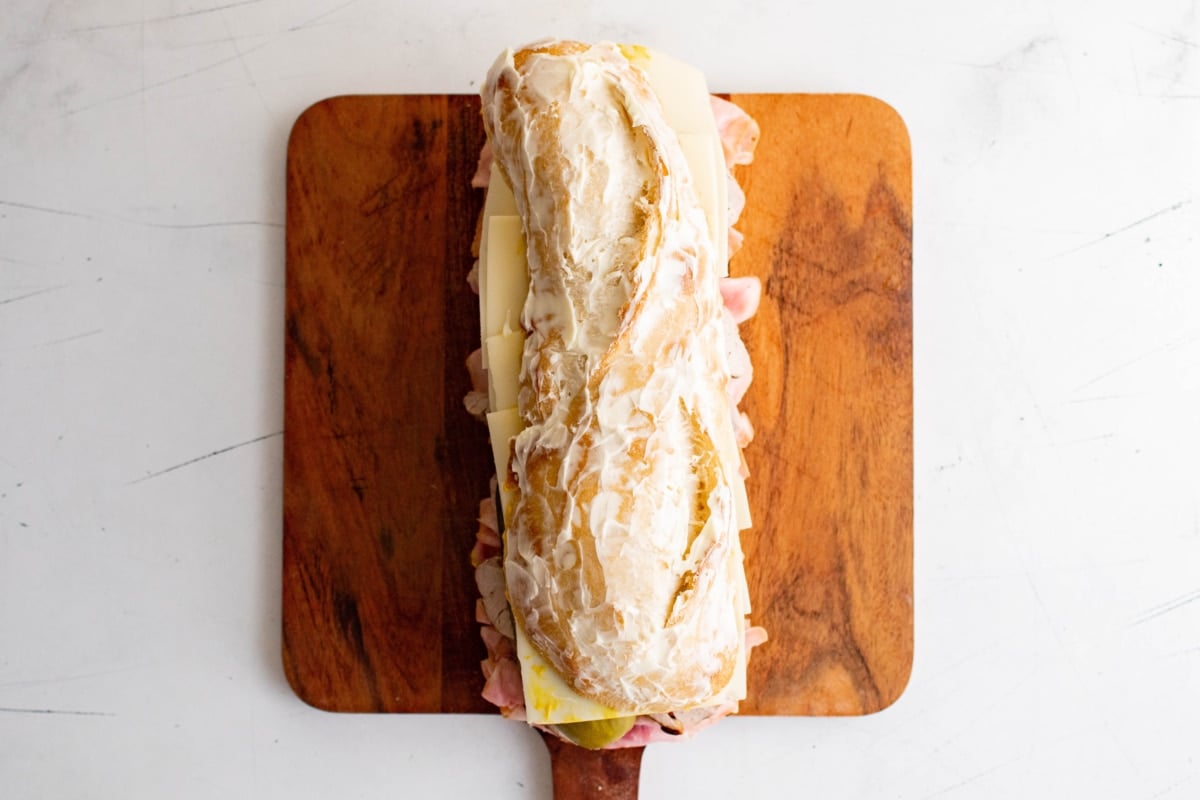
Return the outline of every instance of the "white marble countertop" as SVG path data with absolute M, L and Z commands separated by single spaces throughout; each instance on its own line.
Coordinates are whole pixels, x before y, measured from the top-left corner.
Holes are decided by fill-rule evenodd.
M 734 718 L 690 742 L 647 750 L 642 797 L 1008 798 L 1013 797 L 1183 798 L 1200 796 L 1196 721 L 1200 716 L 1200 6 L 1193 0 L 1134 3 L 809 3 L 487 2 L 367 0 L 113 0 L 102 3 L 14 1 L 0 20 L 0 796 L 15 798 L 336 798 L 364 797 L 550 798 L 548 759 L 536 735 L 494 717 L 332 715 L 307 708 L 286 686 L 279 657 L 285 142 L 292 121 L 311 102 L 338 93 L 470 92 L 499 49 L 550 33 L 648 43 L 703 66 L 715 90 L 861 92 L 884 98 L 907 119 L 915 166 L 916 662 L 908 691 L 894 707 L 865 719 Z

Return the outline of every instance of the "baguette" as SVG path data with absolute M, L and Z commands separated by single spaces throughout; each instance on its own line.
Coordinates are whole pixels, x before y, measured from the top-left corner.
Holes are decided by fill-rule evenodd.
M 553 41 L 501 55 L 482 89 L 483 117 L 495 164 L 513 191 L 525 238 L 530 285 L 521 320 L 525 333 L 517 405 L 524 429 L 512 439 L 503 484 L 505 537 L 504 577 L 513 617 L 529 641 L 576 692 L 622 714 L 667 713 L 731 700 L 725 689 L 746 658 L 746 596 L 735 506 L 735 484 L 741 463 L 728 399 L 730 333 L 723 321 L 716 241 L 697 199 L 679 142 L 646 78 L 615 45 Z

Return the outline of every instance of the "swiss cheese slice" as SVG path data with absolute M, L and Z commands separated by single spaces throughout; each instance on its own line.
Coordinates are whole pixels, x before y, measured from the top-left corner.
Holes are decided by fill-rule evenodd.
M 487 221 L 488 236 L 486 244 L 487 260 L 483 267 L 486 277 L 486 297 L 481 294 L 485 307 L 485 338 L 500 335 L 508 331 L 519 330 L 522 310 L 528 293 L 529 279 L 524 240 L 519 216 L 493 215 Z
M 713 134 L 711 142 L 713 150 L 712 163 L 717 165 L 716 208 L 720 226 L 714 236 L 718 256 L 719 274 L 723 277 L 729 277 L 729 232 L 730 220 L 728 195 L 730 178 L 729 167 L 725 162 L 723 145 L 716 131 L 714 121 Z
M 499 169 L 492 169 L 483 212 L 483 221 L 480 244 L 480 255 L 478 277 L 480 300 L 479 308 L 480 316 L 481 346 L 488 335 L 487 310 L 486 299 L 489 294 L 489 231 L 489 222 L 493 216 L 504 216 L 515 217 L 518 212 L 513 194 Z M 488 369 L 488 355 L 485 347 L 482 352 L 483 368 Z
M 508 488 L 507 476 L 511 441 L 523 428 L 523 423 L 516 408 L 510 408 L 488 413 L 486 418 L 488 426 L 497 478 L 500 489 L 502 509 L 498 509 L 498 513 L 512 508 L 512 498 Z
M 515 620 L 517 655 L 521 670 L 526 706 L 526 719 L 532 724 L 558 724 L 628 716 L 630 712 L 619 712 L 575 692 L 555 669 L 529 642 L 519 620 Z
M 642 70 L 658 96 L 667 122 L 679 136 L 681 146 L 696 184 L 700 202 L 708 221 L 717 256 L 718 272 L 723 277 L 728 275 L 728 233 L 727 168 L 711 104 L 710 94 L 704 74 L 689 64 L 641 46 L 622 46 L 622 52 L 631 63 Z M 700 189 L 700 184 L 710 182 L 708 175 L 716 178 L 711 192 Z
M 524 345 L 525 335 L 518 329 L 488 337 L 484 343 L 484 349 L 488 352 L 489 408 L 506 409 L 516 407 L 519 389 L 519 376 Z
M 620 49 L 632 65 L 641 69 L 654 89 L 662 106 L 668 123 L 678 132 L 702 132 L 710 128 L 715 131 L 715 123 L 709 102 L 709 92 L 703 72 L 687 63 L 645 47 L 634 45 L 623 45 Z
M 513 193 L 508 183 L 499 169 L 493 169 L 490 176 L 488 189 L 485 201 L 484 214 L 487 218 L 494 215 L 513 216 L 519 214 Z
M 572 689 L 552 665 L 530 644 L 519 621 L 515 619 L 516 649 L 521 670 L 526 707 L 526 719 L 531 724 L 558 724 L 629 716 L 635 712 L 613 709 L 581 695 Z M 730 681 L 718 696 L 713 699 L 711 705 L 722 705 L 728 702 L 738 702 L 746 696 L 746 659 L 744 650 L 739 653 Z M 738 624 L 744 628 L 744 614 L 750 611 L 748 600 L 740 609 Z M 739 571 L 742 588 L 740 594 L 746 594 L 744 574 Z M 740 565 L 741 553 L 738 547 L 736 557 Z
M 734 505 L 735 514 L 739 530 L 746 530 L 752 526 L 748 497 L 744 479 L 739 473 L 733 481 Z
M 680 133 L 679 137 L 681 148 L 688 162 L 691 173 L 693 186 L 705 215 L 710 235 L 714 243 L 718 260 L 718 270 L 722 278 L 728 274 L 728 265 L 721 255 L 727 247 L 727 232 L 723 235 L 727 210 L 722 210 L 718 186 L 718 181 L 724 181 L 724 173 L 719 173 L 712 157 L 712 140 L 709 135 L 698 133 Z M 726 247 L 720 247 L 719 240 L 726 241 Z

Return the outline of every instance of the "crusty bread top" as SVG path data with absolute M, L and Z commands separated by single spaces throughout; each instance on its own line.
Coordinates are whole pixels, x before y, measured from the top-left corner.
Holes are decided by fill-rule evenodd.
M 508 477 L 519 499 L 506 510 L 506 584 L 511 605 L 529 640 L 578 692 L 616 709 L 636 713 L 664 712 L 703 705 L 722 693 L 744 651 L 744 609 L 737 590 L 742 581 L 732 486 L 739 459 L 726 392 L 729 373 L 715 250 L 676 137 L 649 85 L 615 45 L 554 41 L 503 54 L 490 71 L 482 93 L 484 121 L 498 167 L 513 189 L 525 233 L 531 284 L 521 321 L 527 333 L 518 406 L 527 428 L 513 440 Z

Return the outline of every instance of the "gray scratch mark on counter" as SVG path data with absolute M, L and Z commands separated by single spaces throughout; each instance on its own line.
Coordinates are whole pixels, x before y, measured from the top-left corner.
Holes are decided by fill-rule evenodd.
M 72 682 L 91 680 L 101 677 L 124 674 L 132 670 L 145 668 L 150 665 L 145 662 L 136 662 L 128 665 L 105 669 L 26 680 L 0 682 L 0 689 L 26 688 L 47 685 L 55 685 Z
M 29 69 L 33 62 L 32 59 L 27 59 L 16 68 L 0 78 L 0 96 L 7 95 L 12 84 L 23 74 Z
M 176 223 L 142 222 L 130 220 L 119 220 L 127 223 L 152 228 L 175 230 L 194 230 L 210 228 L 233 227 L 260 227 L 281 229 L 285 227 L 283 223 L 266 221 L 250 220 L 219 221 L 200 223 Z
M 1163 789 L 1150 796 L 1146 800 L 1155 800 L 1158 798 L 1164 797 L 1174 792 L 1179 788 L 1193 781 L 1196 775 L 1190 775 L 1169 785 Z
M 181 81 L 207 71 L 241 59 L 245 56 L 271 44 L 274 40 L 267 41 L 231 56 L 214 61 L 181 74 L 142 86 L 137 89 L 116 95 L 65 111 L 61 116 L 67 117 L 105 105 L 141 95 L 148 91 Z
M 129 482 L 127 485 L 134 485 L 154 478 L 229 452 L 250 445 L 275 437 L 283 435 L 281 430 L 219 449 L 174 465 Z
M 222 20 L 226 31 L 228 35 L 228 42 L 233 48 L 250 85 L 255 91 L 264 109 L 269 115 L 271 113 L 261 89 L 256 81 L 227 21 Z
M 1200 588 L 1184 595 L 1175 598 L 1145 611 L 1131 623 L 1130 627 L 1135 627 L 1182 608 L 1200 599 Z
M 17 713 L 51 715 L 94 716 L 99 716 L 112 717 L 117 715 L 111 712 L 62 709 L 22 708 L 12 707 L 0 707 L 0 712 L 7 713 Z
M 8 256 L 0 255 L 0 262 L 15 264 L 21 266 L 40 267 L 52 265 L 48 262 L 38 262 L 25 259 L 19 259 Z
M 1170 33 L 1166 33 L 1138 24 L 1132 24 L 1133 27 L 1155 37 L 1174 42 L 1185 46 L 1189 48 L 1195 48 L 1200 49 L 1200 43 L 1193 41 L 1182 36 Z
M 66 288 L 67 284 L 62 284 L 54 286 L 47 287 L 20 295 L 0 300 L 0 305 L 3 305 L 34 297 Z
M 44 342 L 37 343 L 32 347 L 46 347 L 69 342 L 97 335 L 103 332 L 103 329 L 94 329 L 88 331 Z
M 1078 398 L 1066 401 L 1066 404 L 1073 405 L 1111 401 L 1118 400 L 1126 400 L 1140 397 L 1142 395 L 1131 393 L 1126 394 L 1116 394 L 1100 395 Z
M 190 223 L 177 223 L 146 221 L 117 216 L 102 216 L 71 210 L 7 200 L 0 200 L 0 206 L 81 219 L 104 223 L 115 223 L 155 229 L 176 230 L 195 230 L 211 228 L 240 227 L 260 227 L 281 229 L 285 227 L 283 223 L 258 220 L 233 220 Z
M 163 22 L 209 14 L 244 6 L 260 3 L 263 0 L 239 0 L 239 1 L 222 5 L 188 11 L 157 17 L 146 18 L 145 20 L 115 23 L 71 29 L 66 33 L 71 34 L 84 33 L 138 26 L 143 24 Z
M 1164 215 L 1174 212 L 1190 204 L 1193 200 L 1189 198 L 1177 202 L 1165 208 L 1106 233 L 1099 237 L 1074 247 L 1055 254 L 1055 258 L 1071 254 L 1103 242 L 1113 237 L 1137 227 Z
M 1002 769 L 1027 758 L 1027 754 L 1022 754 L 998 763 L 988 768 L 973 774 L 948 786 L 942 788 L 929 794 L 924 795 L 925 800 L 946 794 L 983 778 Z
M 1123 370 L 1161 353 L 1170 351 L 1196 341 L 1198 337 L 1188 335 L 1184 335 L 1173 340 L 1157 345 L 1115 365 L 1074 388 L 1073 392 L 1079 392 Z
M 1091 443 L 1115 438 L 1117 433 L 1106 433 L 1060 441 L 1053 442 L 1050 446 L 1057 447 L 1067 447 L 1071 446 Z
M 1136 94 L 1139 98 L 1144 97 L 1144 94 L 1141 82 L 1141 73 L 1132 44 L 1127 44 L 1127 49 L 1133 77 Z
M 361 0 L 346 0 L 348 1 L 317 15 L 303 22 L 289 28 L 287 32 L 295 32 L 311 26 L 315 23 L 344 9 L 359 2 Z
M 0 200 L 0 206 L 33 211 L 63 216 L 87 219 L 97 221 L 103 221 L 102 218 L 92 215 L 68 210 L 13 201 L 5 200 Z

